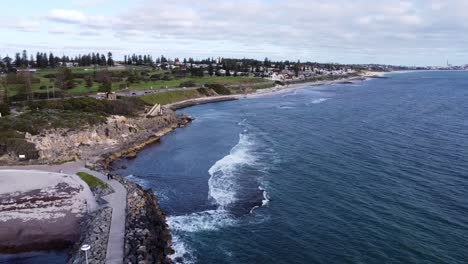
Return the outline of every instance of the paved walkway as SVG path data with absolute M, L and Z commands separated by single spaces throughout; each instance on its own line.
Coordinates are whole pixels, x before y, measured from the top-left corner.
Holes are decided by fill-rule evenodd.
M 117 181 L 113 180 L 108 181 L 106 176 L 98 172 L 86 169 L 84 162 L 73 162 L 60 165 L 54 165 L 50 166 L 44 165 L 22 166 L 14 166 L 4 167 L 0 166 L 0 169 L 36 170 L 52 172 L 57 172 L 62 171 L 66 174 L 70 174 L 74 175 L 78 172 L 86 172 L 96 177 L 109 184 L 114 190 L 115 192 L 102 198 L 107 201 L 110 208 L 112 208 L 112 217 L 106 255 L 106 264 L 123 264 L 124 254 L 124 243 L 126 214 L 126 200 L 127 192 L 124 186 Z

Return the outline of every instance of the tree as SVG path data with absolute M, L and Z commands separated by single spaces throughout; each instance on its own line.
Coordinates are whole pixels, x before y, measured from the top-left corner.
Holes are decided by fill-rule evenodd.
M 27 52 L 28 51 L 24 50 L 22 51 L 21 66 L 21 67 L 26 68 L 28 67 L 28 59 Z
M 33 96 L 32 83 L 31 79 L 32 77 L 30 72 L 28 71 L 22 71 L 16 76 L 20 78 L 19 79 L 20 84 L 18 88 L 18 94 L 21 97 L 26 98 L 29 102 L 29 100 L 33 100 Z
M 97 55 L 93 52 L 91 56 L 91 64 L 94 65 L 97 63 L 96 56 Z
M 108 56 L 107 63 L 108 66 L 114 66 L 114 61 L 112 57 L 112 53 L 110 52 L 108 52 Z M 125 55 L 125 59 L 126 61 L 126 57 Z
M 15 66 L 18 68 L 20 68 L 22 64 L 21 56 L 20 53 L 16 53 L 15 56 Z
M 6 77 L 0 77 L 0 84 L 3 88 L 3 97 L 1 101 L 0 102 L 0 103 L 4 102 L 2 103 L 8 104 L 9 102 L 8 95 L 9 97 L 8 88 Z
M 56 76 L 55 86 L 60 89 L 65 90 L 72 89 L 75 85 L 73 78 L 73 74 L 71 70 L 70 69 L 63 66 L 59 68 L 59 69 Z
M 108 71 L 104 71 L 102 72 L 101 73 L 101 84 L 99 88 L 99 90 L 100 92 L 109 93 L 112 91 L 112 80 L 110 75 Z
M 93 86 L 93 80 L 92 76 L 88 75 L 87 74 L 84 78 L 86 87 L 89 89 Z
M 101 54 L 100 64 L 98 65 L 105 66 L 107 62 L 106 58 L 104 54 Z
M 210 63 L 208 67 L 208 72 L 209 76 L 213 76 L 214 70 L 213 65 L 212 67 L 212 63 Z
M 56 66 L 55 62 L 55 58 L 52 52 L 50 52 L 49 55 L 49 64 L 51 67 L 55 67 Z

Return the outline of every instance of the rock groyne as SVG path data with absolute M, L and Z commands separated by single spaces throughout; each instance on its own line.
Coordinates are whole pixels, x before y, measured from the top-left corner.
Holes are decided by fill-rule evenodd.
M 171 247 L 172 239 L 166 220 L 166 216 L 160 207 L 156 196 L 149 190 L 145 190 L 140 186 L 119 176 L 118 179 L 127 189 L 127 210 L 125 240 L 124 263 L 162 263 L 160 264 L 172 263 L 168 256 L 174 252 Z

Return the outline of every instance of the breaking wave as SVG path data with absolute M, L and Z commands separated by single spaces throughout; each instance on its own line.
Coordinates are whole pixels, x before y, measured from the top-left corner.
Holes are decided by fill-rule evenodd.
M 126 177 L 126 178 L 131 181 L 145 188 L 149 188 L 149 183 L 145 180 L 135 176 L 131 174 Z
M 248 135 L 245 132 L 240 134 L 238 143 L 230 150 L 229 154 L 216 162 L 208 171 L 210 175 L 208 182 L 208 198 L 217 208 L 213 210 L 192 213 L 187 215 L 172 216 L 168 217 L 167 221 L 174 237 L 173 241 L 173 245 L 175 252 L 171 257 L 174 262 L 192 263 L 196 260 L 193 254 L 182 239 L 185 235 L 196 232 L 211 231 L 215 231 L 228 226 L 233 226 L 239 223 L 239 218 L 231 211 L 232 207 L 239 199 L 237 196 L 242 187 L 239 184 L 239 170 L 248 166 L 254 166 L 258 164 L 258 158 L 254 153 L 254 149 L 256 142 Z M 252 208 L 256 208 L 266 205 L 269 201 L 267 193 L 262 187 L 258 187 L 263 196 L 263 200 Z M 238 125 L 243 125 L 244 121 Z M 251 213 L 253 209 L 249 209 Z
M 255 156 L 250 154 L 250 150 L 254 143 L 246 134 L 240 134 L 240 138 L 239 142 L 235 147 L 231 149 L 230 154 L 215 163 L 208 171 L 211 176 L 208 182 L 209 188 L 209 199 L 214 201 L 219 207 L 223 209 L 230 204 L 236 201 L 236 191 L 237 187 L 236 182 L 236 177 L 235 173 L 238 168 L 245 165 L 254 165 L 256 161 Z
M 328 100 L 327 98 L 321 98 L 319 99 L 314 100 L 310 103 L 315 104 L 319 104 Z

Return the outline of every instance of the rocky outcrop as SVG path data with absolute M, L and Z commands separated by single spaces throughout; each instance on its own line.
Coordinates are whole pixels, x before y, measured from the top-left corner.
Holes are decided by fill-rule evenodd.
M 111 222 L 112 208 L 107 207 L 99 210 L 89 215 L 82 221 L 81 228 L 82 231 L 80 239 L 70 251 L 70 257 L 68 263 L 71 264 L 78 264 L 85 263 L 85 253 L 79 249 L 82 245 L 87 244 L 91 247 L 88 252 L 88 259 L 90 263 L 100 264 L 104 264 L 106 259 L 107 246 L 108 242 L 110 226 Z
M 119 181 L 127 188 L 127 211 L 125 242 L 124 263 L 172 263 L 168 256 L 174 252 L 171 247 L 172 239 L 168 226 L 166 223 L 166 216 L 159 206 L 157 198 L 150 190 L 146 190 L 134 183 L 119 177 Z
M 26 139 L 30 142 L 34 144 L 39 152 L 39 163 L 54 163 L 80 159 L 85 160 L 90 163 L 95 163 L 100 160 L 102 155 L 108 153 L 117 153 L 121 151 L 130 149 L 139 144 L 158 137 L 178 127 L 178 118 L 175 112 L 165 108 L 162 115 L 150 118 L 143 117 L 129 118 L 121 116 L 112 116 L 108 118 L 106 123 L 76 131 L 72 131 L 65 129 L 58 129 L 44 132 L 39 135 L 26 135 Z
M 0 175 L 0 253 L 11 253 L 24 252 L 32 250 L 49 250 L 66 248 L 78 240 L 80 235 L 79 228 L 81 219 L 91 210 L 97 208 L 93 197 L 89 188 L 77 176 L 35 171 L 9 170 L 1 170 Z

